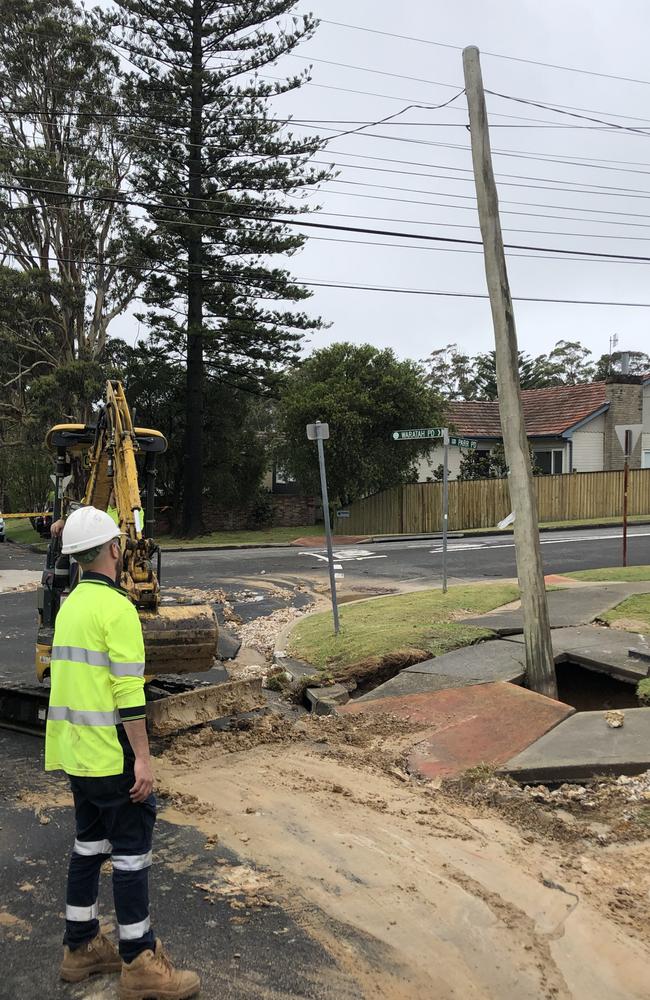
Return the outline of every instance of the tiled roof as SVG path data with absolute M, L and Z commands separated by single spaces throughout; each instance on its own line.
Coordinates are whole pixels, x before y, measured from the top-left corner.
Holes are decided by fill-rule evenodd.
M 541 389 L 523 390 L 522 397 L 526 429 L 528 436 L 557 436 L 600 409 L 607 401 L 606 382 L 597 382 L 572 386 L 561 386 Z M 469 437 L 501 438 L 501 433 L 498 401 L 461 401 L 448 404 L 449 422 L 459 434 Z

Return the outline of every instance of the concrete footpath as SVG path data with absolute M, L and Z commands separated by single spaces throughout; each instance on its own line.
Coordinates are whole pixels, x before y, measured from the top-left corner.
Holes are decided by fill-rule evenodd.
M 253 997 L 359 1000 L 358 985 L 338 969 L 327 951 L 297 925 L 290 914 L 271 900 L 248 899 L 231 888 L 242 882 L 242 874 L 254 882 L 254 872 L 233 853 L 211 843 L 192 826 L 176 826 L 159 819 L 156 828 L 151 876 L 152 919 L 155 930 L 178 963 L 198 970 L 204 983 L 200 996 L 206 1000 L 249 1000 Z M 75 987 L 58 981 L 57 969 L 60 962 L 66 870 L 73 837 L 73 815 L 65 779 L 42 772 L 43 742 L 37 738 L 0 730 L 0 749 L 3 776 L 0 797 L 0 952 L 2 956 L 0 1000 L 73 998 L 79 1000 L 110 1000 L 117 995 L 115 977 L 96 977 Z M 102 920 L 115 940 L 109 874 L 103 874 L 100 898 Z
M 314 703 L 315 712 L 333 711 L 349 715 L 387 715 L 427 725 L 424 736 L 407 754 L 409 771 L 423 778 L 453 777 L 468 769 L 485 763 L 523 782 L 580 780 L 606 773 L 635 775 L 650 768 L 650 708 L 636 707 L 635 686 L 650 673 L 650 658 L 630 656 L 630 650 L 649 650 L 650 638 L 588 624 L 632 594 L 650 592 L 650 582 L 578 586 L 548 593 L 555 662 L 558 670 L 559 697 L 566 701 L 547 698 L 523 688 L 526 668 L 521 609 L 508 609 L 465 620 L 469 624 L 493 630 L 495 638 L 410 666 L 370 692 L 341 705 L 332 697 L 331 689 L 323 688 L 323 704 Z M 621 727 L 610 727 L 608 709 L 625 709 Z M 339 702 L 348 697 L 341 687 Z M 311 691 L 312 701 L 321 693 Z

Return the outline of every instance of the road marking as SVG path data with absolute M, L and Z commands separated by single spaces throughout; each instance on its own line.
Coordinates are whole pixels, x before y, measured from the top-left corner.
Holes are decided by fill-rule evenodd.
M 334 559 L 340 564 L 347 561 L 362 561 L 368 559 L 388 558 L 386 555 L 375 555 L 370 550 L 355 548 L 341 550 L 333 552 Z M 322 552 L 306 551 L 301 551 L 300 555 L 318 559 L 325 562 L 328 562 L 328 556 Z
M 482 544 L 466 544 L 468 545 L 448 546 L 448 552 L 451 553 L 463 551 L 484 549 L 489 547 Z M 443 551 L 443 547 L 439 547 L 429 550 L 433 554 L 437 554 Z

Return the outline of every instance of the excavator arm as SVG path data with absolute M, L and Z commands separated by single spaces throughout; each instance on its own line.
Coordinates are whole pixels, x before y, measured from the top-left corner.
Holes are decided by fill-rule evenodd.
M 82 504 L 116 511 L 124 560 L 121 584 L 138 609 L 145 641 L 145 654 L 148 676 L 163 673 L 183 673 L 208 670 L 213 664 L 217 646 L 217 622 L 210 606 L 160 607 L 160 551 L 154 540 L 155 467 L 157 455 L 167 450 L 166 438 L 156 430 L 134 427 L 122 385 L 117 381 L 109 381 L 95 425 L 61 424 L 51 428 L 46 438 L 46 445 L 56 453 L 54 519 L 67 515 L 70 505 L 65 495 L 74 459 L 82 459 L 88 475 Z M 77 580 L 69 558 L 60 555 L 60 539 L 52 539 L 39 593 L 40 630 L 36 653 L 37 674 L 42 681 L 49 668 L 52 635 L 59 606 Z M 146 508 L 143 513 L 137 459 L 141 459 Z
M 166 439 L 157 431 L 147 431 L 149 441 L 140 443 L 144 433 L 137 434 L 133 426 L 130 412 L 121 383 L 108 381 L 106 391 L 106 398 L 99 414 L 93 443 L 88 454 L 90 471 L 83 504 L 106 510 L 114 497 L 112 505 L 117 511 L 122 538 L 124 565 L 122 583 L 139 609 L 157 610 L 160 594 L 158 577 L 153 568 L 153 558 L 159 551 L 153 540 L 152 516 L 148 521 L 146 533 L 141 501 L 136 457 L 140 451 L 146 450 L 145 475 L 148 481 L 146 489 L 148 505 L 153 506 L 155 463 L 150 461 L 158 452 L 166 450 Z

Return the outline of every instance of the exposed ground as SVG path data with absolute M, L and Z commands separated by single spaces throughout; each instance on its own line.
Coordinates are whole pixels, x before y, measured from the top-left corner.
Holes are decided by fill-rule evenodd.
M 296 922 L 326 944 L 342 968 L 355 970 L 362 997 L 407 998 L 578 998 L 585 1000 L 647 998 L 647 927 L 650 916 L 650 865 L 645 838 L 650 820 L 650 777 L 598 784 L 587 792 L 566 788 L 551 796 L 547 790 L 523 791 L 481 770 L 449 785 L 415 782 L 403 769 L 404 750 L 418 739 L 418 727 L 390 718 L 267 718 L 237 733 L 215 733 L 209 728 L 175 740 L 156 763 L 159 780 L 170 801 L 162 816 L 168 821 L 199 826 L 215 843 L 215 881 L 197 886 L 209 908 L 211 895 L 224 892 L 236 901 L 236 914 L 245 920 L 245 909 L 274 900 L 289 908 Z M 243 858 L 241 891 L 234 895 L 231 882 L 219 878 L 219 848 L 235 849 Z M 341 928 L 340 936 L 324 932 L 323 914 Z
M 650 628 L 650 594 L 641 594 L 630 597 L 613 609 L 600 617 L 611 627 L 637 633 L 649 632 Z

